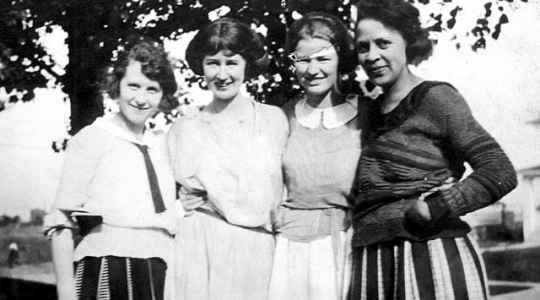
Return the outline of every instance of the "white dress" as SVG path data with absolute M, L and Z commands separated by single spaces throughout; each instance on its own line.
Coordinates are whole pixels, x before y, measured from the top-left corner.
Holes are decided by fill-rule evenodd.
M 279 108 L 254 103 L 254 115 L 243 116 L 226 124 L 216 122 L 212 115 L 204 112 L 190 119 L 181 119 L 174 124 L 169 133 L 170 152 L 176 180 L 190 192 L 207 191 L 208 204 L 195 211 L 193 215 L 179 221 L 176 239 L 176 264 L 175 293 L 176 299 L 266 299 L 267 295 L 275 244 L 275 237 L 270 231 L 272 214 L 282 197 L 283 188 L 280 161 L 288 130 L 286 117 Z

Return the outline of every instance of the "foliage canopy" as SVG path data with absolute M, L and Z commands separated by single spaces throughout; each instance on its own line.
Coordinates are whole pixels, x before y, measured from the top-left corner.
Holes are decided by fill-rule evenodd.
M 114 51 L 122 40 L 132 34 L 144 34 L 157 39 L 176 39 L 182 34 L 196 30 L 205 24 L 225 7 L 230 7 L 225 15 L 240 19 L 258 28 L 264 28 L 268 48 L 272 62 L 263 79 L 249 84 L 248 88 L 260 100 L 279 105 L 299 93 L 299 87 L 295 84 L 283 53 L 287 26 L 293 22 L 295 15 L 320 10 L 333 13 L 352 26 L 351 13 L 353 2 L 346 0 L 133 0 L 0 0 L 0 87 L 11 93 L 10 102 L 33 100 L 35 88 L 46 87 L 51 80 L 56 84 L 61 85 L 71 104 L 71 133 L 75 133 L 92 121 L 103 112 L 101 97 L 96 84 L 100 75 L 113 57 Z M 504 10 L 513 0 L 490 0 L 485 3 L 483 15 L 479 16 L 475 24 L 470 24 L 470 34 L 473 38 L 470 47 L 474 50 L 485 48 L 489 39 L 498 39 L 503 25 L 509 22 Z M 445 0 L 408 0 L 419 7 L 437 2 L 440 8 L 430 14 L 429 30 L 434 32 L 453 31 L 464 8 L 458 5 L 459 1 Z M 40 42 L 42 32 L 51 32 L 57 25 L 68 34 L 65 42 L 69 51 L 69 62 L 65 68 L 59 68 L 57 63 Z M 346 82 L 351 92 L 361 92 L 353 74 Z M 201 78 L 188 78 L 188 84 L 201 84 Z M 182 62 L 177 63 L 181 71 L 187 70 L 187 66 Z M 456 40 L 456 47 L 463 47 L 462 41 Z M 1 102 L 0 111 L 5 107 Z

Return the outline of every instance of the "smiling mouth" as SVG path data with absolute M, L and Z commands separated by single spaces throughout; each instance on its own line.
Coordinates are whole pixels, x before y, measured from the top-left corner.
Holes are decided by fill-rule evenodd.
M 306 82 L 310 85 L 317 85 L 322 82 L 325 78 L 305 78 Z
M 387 67 L 385 66 L 381 66 L 379 67 L 373 67 L 369 69 L 369 73 L 376 75 L 382 75 L 382 72 L 383 74 L 385 68 Z
M 220 89 L 224 89 L 231 85 L 233 83 L 231 82 L 217 83 L 216 81 L 215 86 Z
M 139 110 L 146 110 L 150 109 L 150 107 L 144 106 L 130 105 L 132 107 Z

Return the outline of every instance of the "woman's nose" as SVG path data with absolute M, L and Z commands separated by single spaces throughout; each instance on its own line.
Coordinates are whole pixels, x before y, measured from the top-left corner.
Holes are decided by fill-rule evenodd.
M 307 66 L 306 73 L 311 74 L 317 74 L 317 73 L 319 69 L 318 63 L 315 61 L 310 61 Z
M 137 92 L 134 97 L 135 103 L 138 105 L 142 105 L 146 103 L 146 98 L 147 100 L 146 93 L 143 91 L 141 90 Z
M 222 79 L 223 80 L 227 78 L 227 71 L 226 67 L 222 66 L 220 66 L 216 76 L 217 76 L 218 79 Z
M 379 52 L 375 47 L 370 47 L 370 48 L 367 53 L 366 58 L 366 59 L 370 61 L 374 61 L 378 59 L 380 57 Z

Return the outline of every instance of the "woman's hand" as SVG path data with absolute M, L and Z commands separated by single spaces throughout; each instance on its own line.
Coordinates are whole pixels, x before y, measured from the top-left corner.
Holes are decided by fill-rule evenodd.
M 432 217 L 429 208 L 428 204 L 422 200 L 413 200 L 415 201 L 409 209 L 405 212 L 404 227 L 408 232 L 415 236 L 419 237 L 423 237 L 427 235 L 431 230 L 434 225 L 431 221 L 432 221 Z
M 195 210 L 205 204 L 208 200 L 206 191 L 190 192 L 183 187 L 181 187 L 178 193 L 179 198 L 185 211 L 185 216 L 191 216 Z
M 405 215 L 408 220 L 413 222 L 416 224 L 425 224 L 431 221 L 432 219 L 428 204 L 425 202 L 420 200 L 416 200 L 410 208 L 406 211 Z

